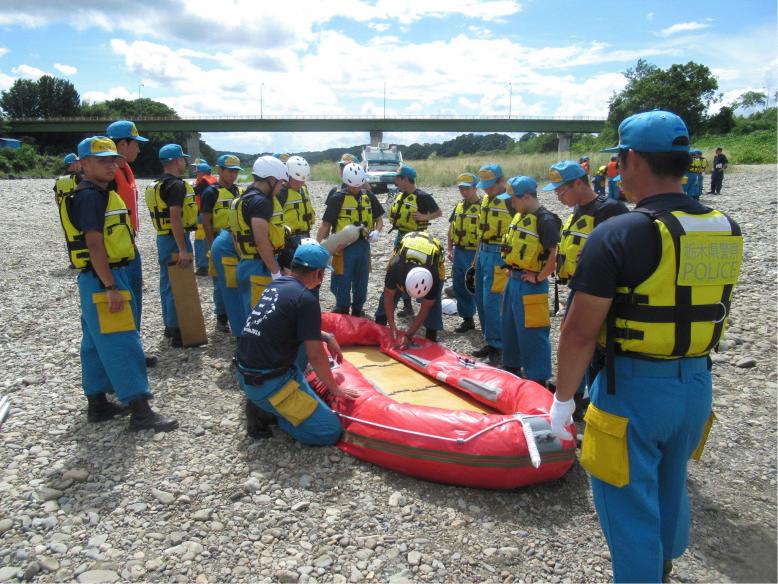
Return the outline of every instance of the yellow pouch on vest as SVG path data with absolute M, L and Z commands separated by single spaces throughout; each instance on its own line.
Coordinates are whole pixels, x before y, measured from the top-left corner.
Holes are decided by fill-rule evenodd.
M 93 303 L 96 305 L 100 334 L 106 334 L 136 330 L 134 316 L 131 306 L 131 293 L 127 290 L 119 290 L 121 296 L 124 301 L 120 310 L 113 313 L 109 311 L 108 296 L 107 292 L 97 292 L 93 294 Z
M 284 386 L 268 398 L 268 400 L 278 413 L 291 424 L 296 427 L 305 421 L 314 413 L 318 406 L 318 402 L 311 396 L 301 389 L 299 383 L 294 379 L 290 379 Z
M 232 289 L 237 288 L 237 268 L 239 260 L 235 257 L 226 256 L 222 258 L 222 265 L 224 270 L 226 287 Z
M 195 240 L 205 240 L 205 233 L 204 228 L 202 224 L 198 224 L 195 233 Z
M 272 276 L 267 276 L 254 275 L 250 276 L 251 292 L 251 309 L 255 306 L 268 284 L 272 281 Z
M 344 271 L 344 257 L 342 252 L 338 252 L 332 256 L 332 261 L 331 261 L 333 269 L 333 273 L 336 275 L 343 275 Z
M 627 429 L 629 421 L 627 418 L 606 412 L 590 404 L 584 417 L 586 424 L 581 451 L 580 463 L 591 475 L 607 483 L 617 487 L 622 487 L 629 484 L 629 460 L 627 438 Z
M 707 442 L 713 423 L 717 418 L 714 412 L 711 412 L 704 426 L 702 434 L 699 442 L 696 448 L 692 454 L 691 459 L 695 460 L 699 460 L 703 453 L 705 445 Z
M 550 326 L 550 312 L 548 302 L 548 298 L 546 294 L 529 294 L 522 297 L 524 312 L 524 328 L 542 328 Z
M 445 264 L 441 257 L 439 262 L 438 273 L 439 273 L 439 277 L 442 283 L 445 280 L 446 276 Z
M 208 263 L 208 272 L 209 276 L 213 278 L 217 277 L 217 273 L 215 267 L 211 254 L 211 253 L 210 249 L 207 253 Z
M 504 269 L 498 266 L 494 266 L 492 285 L 490 291 L 491 293 L 500 294 L 503 292 L 505 287 L 507 283 L 508 277 Z

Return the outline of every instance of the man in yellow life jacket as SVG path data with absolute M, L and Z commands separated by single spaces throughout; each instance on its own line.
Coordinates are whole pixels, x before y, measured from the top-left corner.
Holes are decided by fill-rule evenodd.
M 222 231 L 228 229 L 230 209 L 233 200 L 240 195 L 240 189 L 235 183 L 241 168 L 239 158 L 233 154 L 223 154 L 218 157 L 216 164 L 219 170 L 218 182 L 204 189 L 200 197 L 200 213 L 202 225 L 205 236 L 205 251 L 209 258 L 209 269 L 213 282 L 213 294 L 214 310 L 217 322 L 216 329 L 225 333 L 230 333 L 227 302 L 233 303 L 231 310 L 235 311 L 239 310 L 239 302 L 237 292 L 233 294 L 231 289 L 225 291 L 224 287 L 219 284 L 218 270 L 225 253 L 229 253 L 229 248 L 233 247 L 232 252 L 236 258 L 230 235 L 225 236 L 229 244 L 226 249 L 218 249 L 218 264 L 214 257 L 214 244 L 216 239 Z
M 324 203 L 327 204 L 331 196 L 341 190 L 345 190 L 347 186 L 343 180 L 343 171 L 346 165 L 352 163 L 359 164 L 359 160 L 352 154 L 347 152 L 342 154 L 340 159 L 338 162 L 339 176 L 341 180 L 341 183 L 339 187 L 334 187 L 329 191 Z M 369 191 L 369 183 L 365 183 L 364 189 Z
M 507 185 L 507 192 L 499 197 L 509 201 L 516 212 L 504 236 L 501 256 L 510 274 L 503 294 L 502 313 L 502 364 L 504 369 L 545 386 L 551 374 L 550 318 L 548 292 L 549 288 L 548 277 L 554 272 L 561 225 L 560 218 L 542 206 L 537 197 L 537 182 L 527 175 L 509 178 Z
M 619 145 L 609 150 L 618 152 L 623 188 L 628 200 L 636 204 L 634 211 L 612 218 L 597 227 L 590 236 L 569 285 L 575 293 L 562 327 L 558 349 L 557 389 L 550 413 L 552 432 L 565 439 L 564 425 L 574 409 L 573 396 L 598 344 L 606 351 L 605 366 L 593 383 L 581 453 L 581 465 L 590 473 L 594 502 L 611 554 L 615 582 L 659 582 L 669 577 L 673 559 L 681 555 L 689 543 L 690 512 L 686 488 L 688 458 L 700 456 L 712 416 L 712 386 L 709 353 L 724 333 L 734 287 L 740 274 L 743 240 L 738 225 L 727 216 L 683 195 L 681 180 L 689 165 L 689 133 L 683 120 L 673 113 L 656 110 L 627 117 L 619 126 Z
M 348 225 L 355 225 L 362 228 L 362 236 L 333 256 L 332 290 L 336 298 L 336 305 L 333 313 L 348 314 L 350 308 L 352 316 L 364 317 L 363 307 L 366 300 L 370 260 L 370 244 L 378 241 L 383 224 L 383 208 L 374 195 L 365 190 L 365 171 L 359 164 L 349 163 L 343 168 L 342 177 L 346 187 L 334 193 L 328 198 L 321 224 L 316 237 L 319 242 L 327 238 L 330 232 L 335 233 L 342 230 Z
M 466 272 L 473 265 L 479 238 L 480 201 L 478 197 L 476 185 L 478 181 L 477 175 L 470 173 L 461 173 L 456 180 L 462 200 L 455 207 L 449 219 L 449 226 L 447 244 L 447 251 L 448 259 L 453 262 L 452 273 L 453 289 L 457 304 L 457 312 L 463 319 L 461 324 L 453 330 L 458 333 L 463 333 L 475 328 L 473 317 L 476 311 L 474 298 L 474 294 L 466 287 Z
M 168 274 L 168 265 L 172 263 L 175 254 L 177 254 L 176 265 L 181 269 L 191 269 L 192 259 L 192 246 L 189 233 L 196 229 L 198 211 L 192 186 L 180 178 L 186 170 L 186 155 L 179 144 L 166 144 L 159 151 L 159 158 L 163 167 L 163 175 L 147 187 L 145 193 L 145 198 L 157 236 L 156 240 L 160 270 L 160 293 L 165 334 L 171 338 L 171 347 L 182 347 L 181 334 L 175 307 L 175 303 Z
M 152 396 L 149 387 L 141 339 L 134 321 L 134 299 L 127 266 L 134 256 L 134 233 L 126 205 L 114 190 L 109 190 L 109 183 L 113 181 L 119 155 L 113 142 L 106 137 L 96 136 L 82 140 L 78 147 L 84 175 L 73 196 L 63 200 L 60 210 L 72 264 L 79 270 L 78 283 L 81 311 L 82 337 L 80 350 L 83 388 L 88 401 L 88 421 L 101 422 L 131 412 L 129 430 L 171 431 L 179 426 L 175 419 L 162 417 L 151 409 L 148 402 Z M 114 393 L 120 402 L 130 404 L 128 408 L 107 400 L 107 393 Z
M 593 178 L 592 183 L 592 187 L 595 193 L 599 195 L 605 195 L 605 179 L 607 171 L 607 165 L 601 165 L 598 169 Z
M 412 167 L 406 164 L 401 164 L 393 181 L 399 190 L 389 212 L 389 219 L 392 223 L 392 229 L 397 231 L 394 243 L 394 250 L 398 250 L 400 242 L 405 235 L 411 232 L 426 231 L 431 221 L 441 216 L 442 213 L 432 195 L 416 187 L 417 172 Z M 404 307 L 397 315 L 405 317 L 413 316 L 414 312 L 410 296 L 403 293 L 394 297 L 397 302 L 402 298 Z M 375 321 L 386 325 L 386 315 L 382 296 L 379 301 L 375 316 Z
M 289 157 L 286 163 L 289 179 L 288 186 L 280 193 L 279 198 L 283 206 L 284 211 L 283 222 L 291 231 L 291 236 L 295 245 L 299 245 L 302 239 L 309 238 L 311 229 L 315 222 L 316 217 L 309 191 L 306 183 L 310 177 L 310 167 L 307 161 L 302 157 L 294 155 Z
M 475 260 L 475 303 L 486 345 L 471 354 L 479 358 L 487 358 L 491 364 L 497 366 L 501 365 L 502 335 L 501 313 L 502 293 L 507 280 L 502 265 L 501 251 L 502 241 L 515 212 L 507 199 L 497 197 L 505 192 L 505 178 L 499 164 L 488 164 L 481 167 L 478 174 L 479 181 L 476 185 L 486 193 L 482 199 L 479 218 L 479 243 Z
M 62 159 L 65 166 L 65 174 L 57 178 L 54 186 L 55 200 L 58 206 L 62 198 L 72 195 L 81 179 L 81 172 L 79 159 L 75 153 L 69 153 Z
M 201 207 L 201 197 L 203 192 L 209 187 L 217 182 L 217 178 L 212 175 L 212 168 L 206 160 L 199 158 L 194 166 L 196 171 L 195 179 L 192 186 L 194 191 L 198 209 L 197 227 L 195 232 L 193 247 L 194 251 L 196 275 L 201 276 L 208 276 L 208 260 L 207 253 L 209 248 L 206 243 L 206 236 L 202 220 Z
M 283 208 L 277 196 L 287 184 L 288 176 L 286 165 L 274 156 L 266 155 L 257 159 L 252 168 L 253 182 L 242 196 L 233 203 L 230 214 L 231 231 L 240 259 L 237 270 L 237 281 L 241 302 L 241 321 L 245 324 L 246 319 L 263 292 L 268 283 L 281 277 L 281 270 L 277 260 L 278 253 L 285 247 L 285 234 L 283 226 Z

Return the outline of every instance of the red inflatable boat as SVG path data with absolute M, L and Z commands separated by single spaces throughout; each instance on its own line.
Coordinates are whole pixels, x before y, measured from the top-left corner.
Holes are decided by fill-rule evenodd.
M 410 348 L 403 350 L 392 346 L 389 329 L 368 320 L 326 312 L 322 317 L 322 329 L 335 335 L 344 352 L 344 362 L 332 371 L 342 384 L 361 389 L 362 395 L 354 401 L 333 398 L 313 374 L 309 378 L 313 386 L 340 417 L 345 431 L 339 447 L 353 456 L 408 475 L 436 482 L 480 488 L 509 489 L 558 478 L 568 471 L 575 458 L 575 440 L 558 440 L 551 435 L 547 415 L 553 400 L 551 393 L 541 386 L 449 350 L 438 344 L 417 337 Z M 575 437 L 575 427 L 571 424 L 567 430 Z

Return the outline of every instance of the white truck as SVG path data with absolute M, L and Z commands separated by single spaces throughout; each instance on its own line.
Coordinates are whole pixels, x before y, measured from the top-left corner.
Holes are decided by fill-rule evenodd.
M 362 152 L 362 165 L 366 174 L 366 180 L 370 185 L 373 193 L 385 193 L 395 190 L 394 183 L 394 177 L 396 172 L 403 161 L 402 154 L 398 149 L 396 145 L 389 145 L 382 143 L 377 146 L 365 146 Z

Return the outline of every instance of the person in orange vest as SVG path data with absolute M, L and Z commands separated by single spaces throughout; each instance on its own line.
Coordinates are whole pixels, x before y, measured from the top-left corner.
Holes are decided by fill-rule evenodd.
M 590 174 L 590 166 L 589 157 L 587 156 L 582 156 L 584 157 L 580 157 L 578 162 L 581 167 L 585 172 L 587 176 Z
M 618 156 L 612 156 L 610 161 L 607 165 L 606 170 L 606 174 L 608 181 L 608 197 L 612 199 L 619 200 L 620 198 L 618 185 L 615 179 L 619 174 Z
M 114 180 L 117 192 L 127 206 L 134 233 L 138 233 L 139 228 L 138 213 L 138 194 L 134 174 L 131 168 L 130 164 L 136 160 L 140 152 L 140 144 L 149 140 L 140 135 L 134 123 L 128 120 L 118 120 L 107 126 L 106 135 L 113 140 L 119 155 L 116 159 L 116 168 Z M 140 333 L 142 309 L 143 281 L 141 256 L 136 244 L 134 259 L 129 262 L 128 269 L 129 283 L 136 300 L 134 305 L 136 327 Z M 153 367 L 157 365 L 159 359 L 155 356 L 146 354 L 145 359 L 146 367 Z
M 212 169 L 206 160 L 201 159 L 194 165 L 196 168 L 196 174 L 193 186 L 198 209 L 198 213 L 197 228 L 195 232 L 194 250 L 195 258 L 196 275 L 201 276 L 208 276 L 208 264 L 206 240 L 206 236 L 202 222 L 201 205 L 201 195 L 208 187 L 216 183 L 218 179 L 211 174 Z

